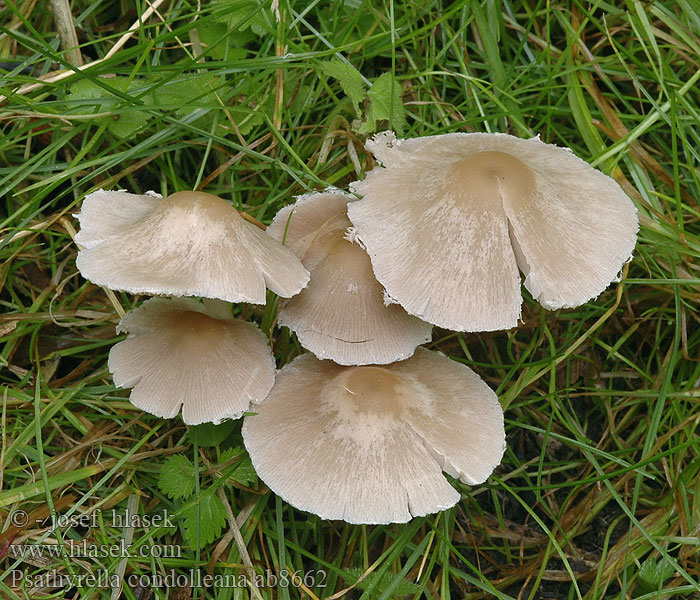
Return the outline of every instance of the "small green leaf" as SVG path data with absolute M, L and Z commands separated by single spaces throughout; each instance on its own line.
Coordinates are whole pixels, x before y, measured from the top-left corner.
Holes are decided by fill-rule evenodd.
M 365 134 L 374 133 L 376 130 L 376 122 L 370 114 L 367 119 L 367 120 L 363 122 L 359 120 L 353 121 L 353 126 L 357 133 L 361 134 Z
M 237 483 L 241 485 L 248 486 L 257 480 L 257 476 L 251 460 L 244 449 L 239 446 L 225 450 L 221 454 L 219 462 L 224 463 L 234 458 L 239 457 L 236 468 L 229 476 L 229 481 L 233 483 Z
M 206 423 L 191 427 L 187 433 L 192 440 L 195 429 L 198 434 L 198 443 L 200 447 L 216 447 L 229 437 L 236 425 L 236 421 L 229 420 L 217 425 L 210 423 Z
M 640 595 L 650 593 L 662 588 L 665 581 L 673 575 L 675 570 L 673 566 L 664 558 L 658 561 L 652 556 L 651 556 L 642 563 L 638 573 L 638 587 L 636 591 Z
M 339 59 L 335 59 L 321 64 L 322 70 L 325 74 L 338 80 L 344 92 L 351 100 L 354 108 L 358 116 L 360 116 L 360 104 L 366 95 L 365 86 L 360 72 L 351 65 Z
M 181 454 L 177 454 L 166 459 L 162 467 L 159 479 L 159 488 L 168 496 L 174 499 L 187 497 L 193 492 L 195 484 L 195 479 L 196 475 L 194 466 L 188 458 Z
M 86 105 L 101 113 L 111 112 L 111 116 L 95 117 L 96 122 L 108 121 L 107 126 L 110 132 L 122 139 L 129 137 L 146 124 L 150 118 L 150 114 L 144 111 L 136 109 L 130 105 L 124 106 L 125 101 L 90 80 L 83 79 L 71 86 L 68 101 L 75 106 L 68 109 L 72 112 L 86 112 Z M 123 92 L 128 92 L 137 82 L 130 83 L 126 78 L 110 78 L 107 82 L 110 86 Z
M 241 460 L 237 469 L 231 474 L 230 478 L 241 485 L 248 486 L 257 481 L 257 474 L 254 468 L 251 460 L 249 456 L 245 456 Z
M 391 73 L 385 73 L 374 81 L 368 93 L 371 102 L 370 109 L 370 118 L 372 121 L 385 120 L 389 120 L 389 126 L 399 135 L 403 135 L 404 127 L 406 123 L 405 114 L 402 98 L 402 91 L 400 83 L 394 80 Z
M 205 48 L 210 49 L 207 55 L 210 59 L 221 60 L 225 59 L 230 61 L 241 60 L 246 57 L 247 52 L 243 45 L 254 38 L 253 34 L 247 33 L 243 36 L 237 32 L 232 31 L 223 23 L 210 20 L 198 21 L 197 28 L 201 42 Z M 240 39 L 244 37 L 249 39 Z
M 71 86 L 69 98 L 71 100 L 102 100 L 108 93 L 108 92 L 96 84 L 92 81 L 83 78 Z M 109 93 L 109 95 L 110 99 L 115 97 Z M 102 104 L 99 102 L 94 104 L 97 105 Z M 114 85 L 113 80 L 110 85 Z
M 210 543 L 218 537 L 226 523 L 226 511 L 224 505 L 218 497 L 212 494 L 202 495 L 199 501 L 185 508 L 182 512 L 184 524 L 184 535 L 187 542 L 193 547 L 197 547 L 197 536 L 199 530 L 199 547 L 201 548 Z
M 178 114 L 188 114 L 193 108 L 210 107 L 216 107 L 216 101 L 212 91 L 212 84 L 215 80 L 207 76 L 196 76 L 181 80 L 167 83 L 159 87 L 152 92 L 153 102 L 159 105 L 181 107 L 183 108 L 178 108 Z
M 415 594 L 419 591 L 420 586 L 410 582 L 391 573 L 386 573 L 380 577 L 376 572 L 372 572 L 356 585 L 362 590 L 373 589 L 377 597 L 382 596 L 387 589 L 392 586 L 397 579 L 400 579 L 392 589 L 390 598 L 402 597 Z M 358 581 L 364 571 L 359 568 L 352 568 L 343 572 L 343 576 L 352 584 Z
M 146 124 L 150 117 L 146 112 L 135 110 L 122 110 L 112 117 L 107 127 L 114 135 L 122 139 L 130 137 L 139 129 Z

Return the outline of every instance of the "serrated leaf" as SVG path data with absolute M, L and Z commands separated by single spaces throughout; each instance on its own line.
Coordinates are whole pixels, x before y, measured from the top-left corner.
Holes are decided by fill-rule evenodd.
M 219 461 L 220 463 L 224 463 L 232 459 L 240 456 L 235 470 L 229 476 L 229 481 L 233 483 L 237 483 L 241 485 L 248 486 L 257 480 L 257 474 L 253 466 L 250 458 L 244 449 L 239 446 L 228 449 L 222 452 Z
M 338 80 L 345 94 L 349 97 L 358 116 L 360 115 L 360 104 L 365 97 L 366 93 L 365 86 L 360 72 L 351 65 L 339 59 L 335 59 L 322 63 L 321 68 L 325 74 Z
M 229 477 L 239 484 L 246 486 L 249 486 L 257 481 L 258 477 L 251 460 L 249 456 L 245 456 L 240 462 L 238 468 Z
M 154 88 L 147 96 L 154 105 L 159 106 L 166 110 L 175 111 L 175 115 L 180 118 L 185 117 L 198 109 L 203 113 L 192 122 L 204 128 L 212 123 L 216 112 L 221 107 L 213 91 L 218 79 L 205 75 L 199 75 L 176 81 L 170 82 Z M 206 113 L 201 109 L 208 109 Z
M 195 479 L 196 475 L 194 466 L 188 458 L 181 454 L 177 454 L 166 459 L 161 469 L 159 480 L 159 488 L 168 496 L 174 499 L 187 497 L 192 494 L 195 486 Z
M 388 120 L 390 127 L 399 135 L 403 135 L 404 127 L 406 123 L 404 108 L 401 95 L 401 86 L 399 82 L 394 80 L 391 73 L 385 73 L 374 81 L 368 93 L 371 102 L 370 107 L 370 119 L 374 121 L 383 120 Z
M 193 107 L 208 107 L 215 106 L 215 99 L 212 90 L 213 78 L 206 76 L 197 76 L 182 80 L 167 83 L 159 87 L 153 91 L 152 95 L 154 103 L 167 106 L 170 105 L 183 108 L 178 109 L 178 113 L 190 113 Z
M 219 536 L 226 523 L 226 511 L 224 505 L 218 497 L 212 494 L 208 494 L 200 497 L 199 501 L 185 508 L 181 513 L 184 525 L 184 538 L 191 547 L 197 547 L 198 535 L 199 531 L 199 549 L 210 543 Z
M 91 80 L 83 79 L 71 85 L 70 90 L 69 99 L 76 100 L 101 100 L 109 93 Z M 113 94 L 109 94 L 110 98 L 114 98 Z
M 108 129 L 116 136 L 123 139 L 132 136 L 135 132 L 146 124 L 150 117 L 150 115 L 142 111 L 134 110 L 122 110 L 116 115 L 116 119 L 113 118 L 108 124 Z
M 373 589 L 377 597 L 382 596 L 387 589 L 396 583 L 391 592 L 391 598 L 397 598 L 415 594 L 419 591 L 420 586 L 397 576 L 391 573 L 386 573 L 380 577 L 378 573 L 372 572 L 356 585 L 361 590 Z M 351 584 L 357 582 L 364 572 L 361 568 L 352 568 L 343 572 L 343 577 Z
M 220 454 L 218 463 L 220 464 L 227 462 L 237 457 L 242 453 L 240 446 L 233 447 L 223 450 Z
M 102 122 L 106 120 L 108 130 L 116 136 L 123 139 L 132 135 L 140 128 L 144 126 L 150 118 L 151 114 L 128 106 L 124 107 L 124 100 L 93 82 L 84 78 L 71 86 L 68 100 L 73 102 L 80 101 L 79 106 L 75 108 L 81 112 L 85 112 L 86 105 L 95 107 L 99 113 L 112 112 L 111 116 L 96 117 L 95 122 Z M 128 92 L 137 82 L 130 82 L 125 78 L 111 78 L 106 82 L 110 86 L 123 92 Z
M 353 128 L 357 133 L 362 134 L 367 134 L 372 133 L 376 131 L 376 123 L 374 119 L 369 114 L 367 120 L 363 122 L 359 120 L 353 121 Z
M 217 425 L 210 423 L 205 423 L 191 427 L 188 432 L 189 439 L 194 439 L 193 435 L 196 430 L 197 433 L 198 446 L 202 447 L 212 447 L 217 446 L 229 437 L 236 425 L 235 421 L 229 420 Z

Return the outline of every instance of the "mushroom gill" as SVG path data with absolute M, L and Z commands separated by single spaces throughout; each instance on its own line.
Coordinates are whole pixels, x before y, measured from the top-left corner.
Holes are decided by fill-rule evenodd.
M 577 306 L 598 295 L 615 279 L 634 249 L 638 224 L 636 208 L 617 183 L 565 149 L 533 139 L 526 140 L 503 134 L 457 133 L 398 141 L 389 131 L 367 142 L 367 147 L 384 164 L 350 187 L 364 198 L 349 205 L 348 215 L 371 259 L 375 275 L 391 297 L 413 315 L 434 324 L 458 331 L 487 331 L 515 327 L 521 311 L 520 269 L 525 276 L 524 286 L 547 309 Z
M 276 493 L 296 507 L 329 519 L 341 519 L 351 523 L 379 523 L 400 522 L 449 508 L 461 497 L 440 472 L 445 471 L 471 485 L 485 481 L 501 460 L 505 447 L 503 413 L 495 393 L 470 369 L 436 352 L 418 348 L 410 359 L 388 365 L 343 367 L 305 353 L 281 369 L 270 395 L 243 422 L 244 441 L 259 477 Z
M 274 383 L 275 364 L 265 337 L 255 325 L 232 318 L 225 302 L 209 301 L 205 304 L 186 298 L 152 298 L 125 315 L 118 325 L 117 331 L 130 333 L 127 339 L 116 344 L 110 351 L 108 365 L 116 386 L 131 388 L 130 401 L 140 409 L 165 419 L 174 417 L 182 410 L 182 417 L 186 425 L 240 418 L 251 402 L 258 403 L 264 399 Z
M 409 357 L 417 346 L 431 339 L 431 326 L 408 314 L 398 305 L 385 306 L 383 289 L 374 276 L 369 258 L 362 248 L 348 239 L 347 229 L 351 224 L 346 215 L 347 202 L 352 198 L 342 194 L 329 192 L 300 197 L 295 205 L 282 209 L 268 229 L 268 233 L 277 239 L 283 239 L 294 251 L 311 274 L 309 285 L 299 294 L 281 303 L 277 322 L 295 331 L 302 345 L 321 358 L 329 358 L 343 365 L 387 363 Z
M 216 298 L 232 302 L 240 301 L 265 304 L 267 287 L 284 298 L 297 293 L 308 283 L 308 273 L 291 251 L 242 218 L 234 208 L 223 199 L 201 192 L 179 192 L 164 199 L 153 194 L 139 195 L 101 190 L 86 196 L 78 218 L 82 227 L 75 240 L 83 247 L 78 254 L 77 265 L 83 276 L 94 283 L 113 289 L 139 293 Z

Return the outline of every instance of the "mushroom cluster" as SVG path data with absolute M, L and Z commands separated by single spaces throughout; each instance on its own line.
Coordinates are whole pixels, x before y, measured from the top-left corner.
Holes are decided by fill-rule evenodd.
M 133 388 L 129 399 L 134 405 L 154 415 L 170 418 L 182 411 L 183 422 L 192 425 L 241 417 L 251 404 L 264 400 L 274 383 L 275 363 L 265 337 L 253 324 L 233 319 L 229 302 L 266 303 L 266 286 L 282 297 L 290 297 L 308 285 L 309 273 L 291 251 L 245 219 L 225 200 L 202 192 L 178 192 L 166 198 L 154 193 L 139 195 L 101 190 L 86 196 L 78 216 L 81 228 L 75 239 L 80 246 L 76 265 L 86 279 L 111 289 L 155 295 L 167 295 L 175 298 L 151 298 L 122 318 L 116 329 L 131 335 L 111 348 L 108 365 L 117 386 Z M 203 297 L 202 303 L 184 296 Z
M 289 247 L 311 274 L 310 282 L 302 292 L 281 303 L 278 315 L 278 323 L 294 331 L 302 345 L 321 359 L 330 359 L 341 365 L 383 364 L 406 359 L 412 355 L 416 347 L 431 340 L 432 325 L 410 315 L 398 304 L 385 305 L 382 285 L 375 278 L 369 257 L 365 251 L 346 234 L 347 230 L 353 226 L 347 216 L 348 206 L 355 198 L 338 191 L 300 196 L 294 205 L 286 206 L 279 211 L 266 232 Z
M 122 318 L 117 329 L 130 335 L 111 349 L 108 365 L 117 386 L 132 388 L 131 403 L 161 417 L 181 416 L 187 425 L 237 418 L 256 404 L 243 423 L 243 439 L 260 478 L 290 504 L 321 516 L 356 523 L 400 522 L 451 507 L 460 497 L 442 472 L 471 485 L 486 481 L 505 451 L 504 418 L 497 395 L 467 366 L 419 346 L 431 340 L 432 325 L 459 331 L 488 331 L 516 327 L 521 312 L 521 272 L 528 292 L 547 309 L 577 306 L 600 294 L 616 277 L 634 249 L 638 224 L 635 206 L 615 182 L 563 148 L 502 134 L 455 134 L 400 140 L 387 131 L 366 144 L 381 164 L 349 188 L 362 199 L 336 190 L 305 195 L 281 209 L 265 232 L 243 219 L 227 201 L 201 192 L 181 192 L 167 197 L 100 191 L 86 196 L 80 214 L 78 269 L 89 281 L 114 289 L 156 295 Z M 307 350 L 277 372 L 266 338 L 253 324 L 232 318 L 231 302 L 265 303 L 267 287 L 281 297 L 277 322 L 293 331 Z

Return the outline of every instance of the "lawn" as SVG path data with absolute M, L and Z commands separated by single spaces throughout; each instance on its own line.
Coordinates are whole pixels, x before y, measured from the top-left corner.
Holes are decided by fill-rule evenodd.
M 434 1 L 373 3 L 366 0 L 255 2 L 251 0 L 119 0 L 8 0 L 0 3 L 0 387 L 2 410 L 0 493 L 0 596 L 9 600 L 43 598 L 89 599 L 388 598 L 618 599 L 700 598 L 700 169 L 700 4 L 697 0 L 605 2 Z M 345 188 L 376 165 L 363 142 L 387 128 L 406 138 L 454 132 L 503 132 L 563 146 L 615 179 L 639 208 L 640 232 L 633 259 L 604 294 L 580 307 L 548 312 L 526 295 L 520 327 L 495 333 L 465 334 L 435 328 L 430 346 L 473 368 L 497 393 L 505 412 L 507 448 L 503 461 L 486 483 L 473 488 L 454 480 L 462 501 L 445 512 L 386 527 L 330 521 L 291 508 L 256 478 L 242 444 L 240 421 L 188 427 L 179 418 L 163 420 L 136 409 L 113 383 L 106 361 L 120 317 L 145 298 L 101 288 L 84 280 L 75 268 L 77 213 L 86 194 L 101 188 L 165 194 L 196 188 L 220 196 L 265 225 L 295 196 L 331 186 Z M 293 333 L 275 326 L 276 300 L 270 293 L 267 306 L 237 305 L 234 313 L 263 327 L 280 367 L 303 351 Z M 70 555 L 49 550 L 72 544 L 84 550 Z M 130 555 L 110 549 L 130 545 Z

